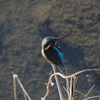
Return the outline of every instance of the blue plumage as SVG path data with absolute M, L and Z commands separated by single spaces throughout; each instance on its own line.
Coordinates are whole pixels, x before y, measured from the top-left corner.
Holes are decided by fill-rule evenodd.
M 63 60 L 64 62 L 64 55 L 62 51 L 58 48 L 56 46 L 52 47 L 56 50 L 60 58 L 62 67 L 64 67 Z

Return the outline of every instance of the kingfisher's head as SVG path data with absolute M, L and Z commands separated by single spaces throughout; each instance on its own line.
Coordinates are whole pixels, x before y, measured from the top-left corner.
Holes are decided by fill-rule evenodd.
M 60 38 L 56 38 L 52 36 L 49 36 L 45 37 L 42 41 L 42 46 L 41 44 L 42 49 L 46 49 L 45 50 L 49 48 L 49 47 L 54 45 L 57 41 L 67 38 L 67 37 Z
M 43 49 L 46 49 L 55 44 L 56 41 L 55 40 L 56 38 L 52 36 L 49 36 L 45 37 L 42 41 L 42 45 L 41 45 Z

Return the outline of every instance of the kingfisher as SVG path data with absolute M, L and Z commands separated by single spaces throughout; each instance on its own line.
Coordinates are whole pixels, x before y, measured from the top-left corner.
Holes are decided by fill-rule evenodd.
M 56 45 L 57 41 L 67 38 L 68 37 L 56 38 L 52 36 L 48 36 L 46 37 L 42 40 L 41 48 L 42 46 L 42 52 L 41 50 L 42 54 L 42 55 L 51 65 L 56 66 L 62 66 L 63 68 L 64 64 L 63 63 L 64 59 L 64 55 L 59 46 Z

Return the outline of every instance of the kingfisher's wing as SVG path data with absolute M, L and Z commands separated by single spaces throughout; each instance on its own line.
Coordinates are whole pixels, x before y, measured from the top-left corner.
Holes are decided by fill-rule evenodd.
M 54 48 L 57 52 L 61 61 L 62 68 L 63 66 L 64 68 L 63 60 L 64 62 L 64 55 L 60 48 L 61 47 L 55 46 L 54 47 Z
M 55 65 L 56 66 L 64 66 L 63 63 L 64 58 L 64 54 L 62 52 L 59 47 L 55 46 L 53 46 L 49 48 L 48 49 L 43 51 L 43 55 L 46 60 L 51 64 Z

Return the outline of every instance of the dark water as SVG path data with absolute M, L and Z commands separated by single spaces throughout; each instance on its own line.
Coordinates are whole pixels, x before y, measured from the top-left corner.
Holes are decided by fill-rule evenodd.
M 42 97 L 43 97 L 46 91 L 46 88 L 45 83 L 47 82 L 50 75 L 49 74 L 52 69 L 50 65 L 43 58 L 41 54 L 41 44 L 42 38 L 48 35 L 51 35 L 59 37 L 59 34 L 54 34 L 56 33 L 52 30 L 48 29 L 43 31 L 40 27 L 46 27 L 38 22 L 42 20 L 40 19 L 39 18 L 43 9 L 38 9 L 40 8 L 49 2 L 50 2 L 50 0 L 46 1 L 41 0 L 35 1 L 36 0 L 23 1 L 13 0 L 15 1 L 9 0 L 10 1 L 3 0 L 1 1 L 0 2 L 0 100 L 13 100 L 13 76 L 12 72 L 13 72 L 18 75 L 21 81 L 28 93 L 32 99 L 33 100 L 38 100 Z M 72 44 L 71 46 L 69 41 L 69 43 L 65 41 L 62 41 L 58 43 L 65 55 L 65 67 L 60 69 L 65 73 L 66 73 L 65 69 L 67 68 L 68 70 L 68 74 L 71 74 L 77 71 L 87 68 L 87 67 L 84 60 L 83 62 L 84 55 L 85 57 L 84 52 L 80 50 L 78 53 L 78 50 L 80 49 L 72 47 Z M 92 72 L 94 73 L 89 73 L 83 74 L 78 76 L 78 80 L 76 84 L 76 90 L 77 90 L 85 94 L 88 92 L 91 87 L 95 84 L 95 88 L 90 92 L 90 96 L 99 95 L 100 89 L 100 84 L 99 79 L 100 81 L 100 75 L 96 72 Z M 56 86 L 52 87 L 54 88 L 50 88 L 50 95 L 48 96 L 48 100 L 54 100 L 58 100 L 59 98 L 57 92 Z M 17 84 L 17 96 L 18 100 L 24 100 L 24 97 L 21 89 L 18 83 Z M 76 100 L 81 100 L 84 96 L 81 95 L 76 93 Z M 61 84 L 65 86 L 65 81 L 61 79 Z M 63 88 L 64 95 L 66 98 L 66 93 Z M 97 100 L 99 99 L 94 99 Z

